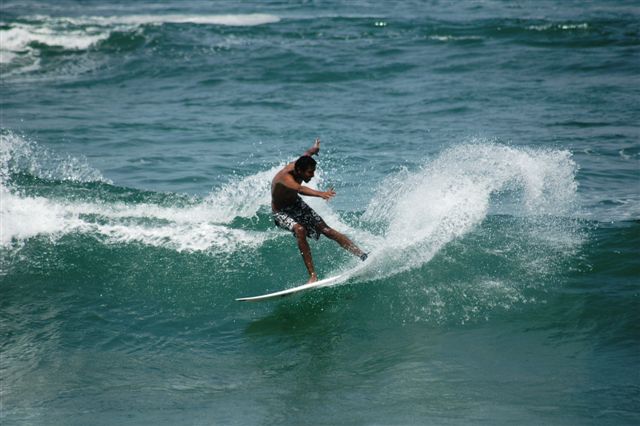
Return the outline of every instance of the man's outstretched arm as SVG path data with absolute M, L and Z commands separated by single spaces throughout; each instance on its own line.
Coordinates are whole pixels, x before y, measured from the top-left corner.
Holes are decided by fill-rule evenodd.
M 320 147 L 320 139 L 316 138 L 314 143 L 313 146 L 304 152 L 303 156 L 311 156 L 316 155 L 319 153 Z
M 285 175 L 285 177 L 278 183 L 302 195 L 323 198 L 321 199 L 328 200 L 332 198 L 336 195 L 336 193 L 333 188 L 330 188 L 326 191 L 319 191 L 303 185 L 295 181 L 293 177 L 289 175 Z
M 319 197 L 325 200 L 328 200 L 335 196 L 335 192 L 332 187 L 326 191 L 320 191 L 301 185 L 300 185 L 297 192 L 303 195 L 310 196 Z

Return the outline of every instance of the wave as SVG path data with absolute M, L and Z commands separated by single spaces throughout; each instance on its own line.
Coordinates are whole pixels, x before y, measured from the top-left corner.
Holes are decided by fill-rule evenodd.
M 3 41 L 3 51 L 9 52 L 15 54 L 29 50 L 31 45 L 35 43 L 50 46 L 61 47 L 68 50 L 84 50 L 94 45 L 98 42 L 107 39 L 111 32 L 98 29 L 75 29 L 71 28 L 57 29 L 50 27 L 43 27 L 38 25 L 22 24 L 14 24 L 8 29 L 0 31 Z
M 2 222 L 0 243 L 6 248 L 36 236 L 47 236 L 54 239 L 73 233 L 91 234 L 107 243 L 128 243 L 135 242 L 182 251 L 202 251 L 214 249 L 232 252 L 241 247 L 256 247 L 272 237 L 272 233 L 238 229 L 228 226 L 234 218 L 255 216 L 259 208 L 268 202 L 268 174 L 274 174 L 274 169 L 227 184 L 205 199 L 189 199 L 167 205 L 149 202 L 143 198 L 141 202 L 124 201 L 119 197 L 117 188 L 112 191 L 116 194 L 112 199 L 96 200 L 69 184 L 94 182 L 109 183 L 98 171 L 90 168 L 85 161 L 71 156 L 63 157 L 41 147 L 34 142 L 6 130 L 0 136 L 0 188 L 2 200 L 1 212 Z M 25 194 L 25 189 L 16 185 L 14 176 L 21 173 L 65 185 L 62 198 L 49 194 Z
M 378 29 L 376 33 L 369 31 L 359 34 L 360 37 L 370 37 L 374 34 L 384 37 L 385 33 L 395 38 L 399 32 L 408 37 L 406 41 L 415 41 L 423 38 L 441 41 L 457 41 L 499 39 L 511 39 L 517 43 L 525 41 L 543 41 L 551 45 L 580 40 L 587 42 L 591 40 L 600 40 L 607 43 L 626 42 L 637 43 L 637 36 L 633 30 L 635 23 L 631 16 L 588 17 L 571 19 L 555 18 L 546 19 L 517 17 L 491 17 L 463 20 L 440 19 L 434 14 L 423 16 L 394 16 L 387 13 L 377 14 L 345 14 L 319 13 L 311 15 L 292 14 L 285 17 L 287 21 L 318 22 L 334 21 L 342 26 L 346 23 L 353 26 Z
M 15 19 L 0 26 L 0 37 L 3 41 L 0 51 L 0 71 L 7 76 L 23 75 L 44 69 L 57 75 L 63 67 L 59 62 L 65 60 L 82 69 L 71 73 L 80 74 L 88 64 L 79 64 L 78 53 L 98 51 L 98 55 L 87 61 L 95 68 L 114 51 L 120 53 L 147 44 L 154 45 L 154 50 L 162 51 L 164 46 L 157 46 L 175 39 L 171 34 L 166 40 L 160 34 L 171 33 L 170 25 L 217 26 L 246 28 L 278 23 L 284 18 L 288 24 L 284 32 L 272 32 L 263 37 L 266 45 L 288 44 L 293 41 L 286 31 L 298 32 L 297 28 L 319 28 L 333 25 L 336 31 L 330 31 L 323 37 L 352 41 L 363 38 L 379 41 L 383 45 L 402 37 L 406 46 L 438 43 L 480 45 L 489 40 L 499 40 L 509 43 L 548 47 L 583 47 L 613 45 L 633 46 L 638 44 L 638 38 L 632 30 L 634 22 L 624 19 L 570 21 L 565 20 L 513 19 L 485 19 L 462 22 L 445 21 L 428 18 L 421 19 L 372 16 L 359 17 L 334 15 L 284 16 L 257 13 L 241 14 L 158 14 L 64 17 L 38 15 Z M 215 40 L 202 46 L 204 56 L 210 51 L 211 47 L 224 49 L 241 42 L 232 34 L 225 34 L 225 41 Z M 182 49 L 193 44 L 194 39 L 209 40 L 200 33 L 173 48 Z M 45 65 L 51 56 L 57 58 L 49 66 Z M 344 31 L 362 26 L 363 31 Z
M 319 273 L 328 275 L 350 270 L 351 282 L 384 282 L 384 286 L 371 294 L 369 302 L 375 310 L 417 321 L 467 321 L 485 317 L 492 311 L 538 300 L 528 290 L 547 285 L 567 270 L 585 238 L 574 216 L 576 205 L 576 165 L 569 151 L 515 147 L 482 140 L 450 147 L 433 158 L 426 158 L 417 170 L 402 170 L 379 182 L 365 210 L 346 215 L 334 210 L 331 204 L 311 197 L 308 202 L 332 226 L 345 233 L 370 253 L 370 260 L 363 264 L 326 239 L 312 243 Z M 209 288 L 213 276 L 221 286 L 212 297 L 226 306 L 233 298 L 278 289 L 289 283 L 299 282 L 305 270 L 295 254 L 295 242 L 287 233 L 274 227 L 269 215 L 270 180 L 282 163 L 247 176 L 235 177 L 203 197 L 142 191 L 115 186 L 81 159 L 53 153 L 25 137 L 6 131 L 0 134 L 0 253 L 9 272 L 18 264 L 36 268 L 48 264 L 52 246 L 63 263 L 59 268 L 71 268 L 79 251 L 87 250 L 107 262 L 124 257 L 133 263 L 165 263 L 156 267 L 196 275 Z M 316 186 L 323 187 L 322 170 L 318 170 Z
M 60 49 L 73 52 L 84 51 L 95 47 L 108 40 L 113 36 L 120 33 L 133 34 L 139 33 L 143 26 L 158 26 L 166 24 L 185 24 L 248 27 L 280 22 L 280 18 L 274 15 L 253 13 L 255 14 L 236 14 L 206 15 L 186 14 L 132 15 L 103 17 L 99 16 L 75 17 L 53 17 L 40 15 L 23 18 L 16 22 L 4 23 L 0 31 L 2 42 L 0 49 L 0 65 L 14 72 L 18 69 L 21 73 L 39 70 L 41 50 L 46 49 Z
M 418 171 L 404 170 L 388 177 L 380 184 L 356 225 L 351 225 L 327 203 L 313 198 L 308 201 L 331 226 L 349 235 L 372 253 L 370 261 L 352 273 L 365 279 L 379 279 L 424 266 L 452 242 L 467 237 L 493 213 L 523 218 L 534 230 L 526 232 L 536 241 L 546 240 L 551 245 L 573 247 L 580 242 L 562 217 L 571 215 L 576 209 L 576 165 L 568 151 L 522 148 L 481 141 L 449 148 L 433 159 L 427 159 Z M 74 233 L 88 234 L 107 244 L 129 244 L 134 242 L 177 251 L 196 251 L 232 253 L 241 250 L 260 248 L 264 243 L 285 234 L 273 229 L 269 217 L 269 182 L 281 164 L 248 176 L 235 178 L 203 198 L 168 194 L 163 197 L 141 195 L 134 200 L 123 195 L 132 189 L 115 187 L 82 160 L 56 155 L 11 132 L 4 132 L 1 139 L 2 245 L 6 248 L 39 235 L 55 239 Z M 16 183 L 21 172 L 55 183 L 35 183 L 39 189 L 28 191 Z M 110 196 L 92 194 L 86 182 L 107 185 Z M 47 191 L 50 185 L 64 185 L 64 191 Z M 316 184 L 322 186 L 322 174 L 319 170 Z

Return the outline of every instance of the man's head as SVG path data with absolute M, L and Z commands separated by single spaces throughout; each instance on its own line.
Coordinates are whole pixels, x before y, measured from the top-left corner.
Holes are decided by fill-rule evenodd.
M 310 156 L 302 156 L 294 163 L 294 170 L 297 175 L 305 181 L 303 182 L 309 182 L 314 176 L 315 171 L 317 162 Z

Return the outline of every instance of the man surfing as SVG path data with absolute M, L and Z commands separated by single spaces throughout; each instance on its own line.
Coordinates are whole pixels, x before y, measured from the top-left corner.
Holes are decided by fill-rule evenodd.
M 307 196 L 319 197 L 325 200 L 329 200 L 336 195 L 332 187 L 326 191 L 318 191 L 302 185 L 302 182 L 308 183 L 314 176 L 316 168 L 316 162 L 311 156 L 318 154 L 320 149 L 320 139 L 316 138 L 313 146 L 294 162 L 288 164 L 276 174 L 272 181 L 271 189 L 272 197 L 272 213 L 275 224 L 279 227 L 293 232 L 310 277 L 308 283 L 316 282 L 318 278 L 315 271 L 307 236 L 317 239 L 322 235 L 335 241 L 343 247 L 364 261 L 368 256 L 348 238 L 344 235 L 328 226 L 320 216 L 303 201 L 299 194 Z

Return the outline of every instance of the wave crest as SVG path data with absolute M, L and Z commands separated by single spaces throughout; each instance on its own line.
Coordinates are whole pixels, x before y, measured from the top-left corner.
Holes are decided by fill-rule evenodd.
M 570 152 L 562 150 L 539 150 L 506 146 L 494 143 L 480 142 L 460 145 L 449 149 L 414 172 L 404 170 L 386 179 L 379 187 L 362 218 L 381 234 L 375 253 L 376 262 L 370 267 L 387 276 L 424 265 L 448 243 L 469 233 L 489 215 L 491 209 L 507 209 L 509 214 L 526 217 L 561 216 L 575 209 L 577 186 L 575 175 L 577 168 Z
M 1 44 L 0 49 L 0 65 L 14 73 L 17 69 L 21 72 L 31 71 L 39 68 L 40 58 L 39 51 L 41 47 L 62 49 L 72 51 L 83 51 L 92 48 L 110 38 L 113 34 L 122 32 L 133 33 L 140 31 L 141 27 L 150 25 L 183 24 L 247 27 L 280 22 L 279 16 L 255 13 L 253 14 L 211 14 L 207 15 L 185 14 L 157 14 L 113 16 L 53 17 L 40 15 L 25 18 L 20 21 L 6 24 L 0 31 Z
M 50 180 L 81 182 L 108 182 L 97 169 L 91 167 L 84 157 L 62 156 L 41 146 L 29 139 L 3 128 L 0 132 L 0 184 L 7 185 L 11 174 L 22 173 L 27 173 L 35 177 Z
M 98 171 L 90 167 L 84 159 L 58 155 L 25 138 L 8 131 L 1 131 L 0 136 L 0 215 L 2 219 L 0 226 L 0 245 L 7 247 L 36 236 L 47 236 L 54 239 L 72 233 L 89 234 L 107 243 L 124 244 L 135 242 L 180 251 L 205 251 L 213 249 L 227 254 L 242 248 L 254 248 L 273 237 L 272 233 L 233 228 L 229 223 L 238 217 L 249 218 L 256 216 L 260 208 L 269 203 L 269 181 L 276 169 L 269 170 L 250 176 L 233 180 L 204 199 L 173 201 L 166 204 L 142 200 L 138 202 L 124 201 L 117 195 L 106 200 L 96 199 L 96 195 L 83 190 L 76 195 L 73 184 L 94 182 L 109 183 Z M 16 188 L 12 180 L 19 173 L 49 181 L 48 185 L 66 185 L 63 197 L 51 195 L 44 189 L 42 194 L 25 195 L 21 188 Z M 110 192 L 118 193 L 117 187 Z

